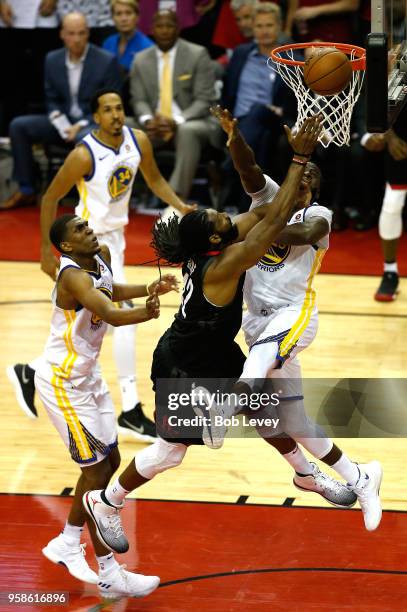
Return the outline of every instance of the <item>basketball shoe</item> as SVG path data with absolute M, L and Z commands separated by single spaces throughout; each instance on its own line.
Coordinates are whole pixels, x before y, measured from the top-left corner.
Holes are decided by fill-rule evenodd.
M 98 586 L 101 597 L 108 599 L 115 599 L 123 597 L 143 597 L 148 595 L 158 587 L 161 579 L 157 576 L 147 576 L 130 572 L 125 570 L 126 565 L 122 565 L 116 564 L 112 569 L 105 572 L 100 570 L 99 575 Z
M 311 462 L 313 473 L 309 475 L 301 475 L 296 473 L 293 479 L 293 484 L 299 489 L 305 491 L 318 493 L 327 501 L 332 505 L 342 508 L 350 508 L 354 506 L 357 500 L 357 496 L 355 492 L 349 490 L 347 486 L 332 478 L 320 470 L 316 464 Z
M 358 464 L 360 475 L 359 479 L 354 486 L 347 484 L 348 489 L 356 494 L 363 514 L 365 526 L 368 531 L 373 531 L 379 526 L 382 515 L 382 509 L 379 495 L 383 472 L 381 465 L 378 461 L 373 461 L 367 464 Z
M 54 563 L 62 565 L 66 567 L 70 574 L 79 580 L 93 584 L 97 584 L 99 579 L 97 574 L 91 569 L 85 559 L 85 544 L 71 546 L 67 545 L 61 534 L 49 542 L 42 550 L 43 555 Z
M 225 420 L 228 416 L 225 411 L 222 405 L 217 405 L 210 401 L 209 396 L 209 392 L 204 386 L 199 386 L 194 389 L 195 398 L 197 397 L 207 405 L 205 409 L 195 403 L 192 406 L 195 413 L 202 421 L 202 440 L 207 447 L 213 449 L 217 449 L 222 448 L 228 428 L 225 424 Z
M 380 285 L 374 297 L 376 301 L 382 301 L 387 302 L 395 300 L 398 292 L 399 276 L 396 272 L 384 272 Z
M 111 552 L 124 553 L 129 549 L 129 544 L 124 532 L 121 522 L 120 511 L 124 505 L 123 503 L 120 507 L 114 506 L 103 499 L 104 495 L 103 490 L 96 490 L 86 492 L 83 497 L 83 504 L 86 511 L 92 519 L 95 525 L 98 538 Z
M 148 418 L 147 418 L 142 409 L 140 401 L 132 410 L 120 414 L 118 418 L 118 431 L 123 435 L 129 435 L 141 441 L 154 443 L 157 437 L 155 423 Z
M 34 419 L 38 417 L 37 411 L 34 404 L 35 389 L 34 380 L 35 371 L 27 364 L 15 364 L 17 365 L 7 367 L 6 370 L 7 376 L 14 388 L 17 401 L 19 405 L 28 417 Z

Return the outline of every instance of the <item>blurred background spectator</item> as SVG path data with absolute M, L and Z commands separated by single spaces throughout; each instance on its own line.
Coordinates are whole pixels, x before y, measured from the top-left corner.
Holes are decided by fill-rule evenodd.
M 279 6 L 271 1 L 255 4 L 254 11 L 253 24 L 254 42 L 240 45 L 236 48 L 226 69 L 222 99 L 222 106 L 227 107 L 238 120 L 240 130 L 248 143 L 256 153 L 256 159 L 265 172 L 270 172 L 276 180 L 281 180 L 281 174 L 285 170 L 279 166 L 278 144 L 280 137 L 284 134 L 283 127 L 285 123 L 291 126 L 295 123 L 297 106 L 294 94 L 277 73 L 271 69 L 269 60 L 271 50 L 287 41 L 282 31 L 282 14 Z M 222 206 L 228 206 L 233 202 L 238 202 L 239 211 L 248 208 L 249 201 L 242 190 L 229 156 L 222 167 L 224 173 L 222 194 L 219 199 Z
M 64 48 L 48 53 L 45 62 L 45 94 L 47 115 L 27 115 L 15 118 L 10 125 L 11 148 L 14 160 L 14 177 L 20 189 L 6 201 L 0 204 L 1 208 L 6 209 L 21 205 L 27 205 L 36 203 L 36 184 L 32 148 L 33 143 L 64 145 L 77 142 L 94 126 L 93 117 L 90 108 L 90 99 L 96 90 L 106 86 L 119 90 L 121 86 L 121 72 L 116 58 L 111 54 L 89 43 L 89 32 L 85 16 L 79 13 L 72 13 L 64 16 L 61 32 Z
M 60 45 L 56 7 L 56 0 L 41 0 L 29 2 L 22 0 L 0 0 L 0 55 L 2 59 L 1 66 L 0 111 L 0 135 L 5 136 L 8 131 L 8 126 L 13 117 L 29 112 L 35 112 L 43 110 L 43 64 L 46 53 Z M 16 95 L 16 77 L 22 80 L 23 86 L 18 87 L 18 95 Z
M 358 10 L 360 0 L 288 0 L 288 8 L 286 32 L 291 34 L 297 42 L 305 42 L 318 39 L 319 40 L 333 42 L 353 42 L 356 36 L 356 11 Z
M 133 108 L 136 119 L 150 137 L 155 149 L 170 148 L 175 150 L 174 168 L 169 181 L 174 191 L 184 199 L 188 198 L 203 148 L 207 145 L 221 146 L 222 138 L 220 126 L 210 115 L 209 108 L 215 99 L 214 83 L 215 79 L 214 64 L 205 48 L 179 38 L 179 27 L 176 14 L 172 11 L 159 11 L 154 16 L 152 32 L 156 45 L 137 54 L 131 70 L 130 83 Z
M 112 16 L 117 32 L 108 37 L 103 43 L 103 48 L 116 56 L 123 71 L 123 78 L 122 97 L 125 108 L 126 115 L 131 115 L 129 83 L 129 72 L 133 61 L 136 54 L 144 49 L 151 47 L 154 43 L 150 38 L 138 30 L 139 12 L 138 4 L 137 0 L 112 0 L 111 4 Z
M 61 20 L 68 14 L 74 12 L 80 12 L 85 16 L 90 30 L 90 41 L 97 45 L 101 45 L 107 37 L 115 32 L 111 12 L 111 0 L 57 0 L 57 11 L 58 15 Z

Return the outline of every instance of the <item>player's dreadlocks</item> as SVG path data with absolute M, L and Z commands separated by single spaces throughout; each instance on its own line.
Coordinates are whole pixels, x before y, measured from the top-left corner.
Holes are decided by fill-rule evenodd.
M 175 214 L 166 221 L 158 220 L 152 230 L 152 234 L 153 238 L 150 244 L 159 258 L 164 260 L 171 264 L 176 264 L 185 262 L 194 255 L 202 253 L 208 250 L 211 245 L 209 238 L 214 231 L 213 224 L 208 218 L 207 213 L 203 210 L 189 213 L 179 220 Z

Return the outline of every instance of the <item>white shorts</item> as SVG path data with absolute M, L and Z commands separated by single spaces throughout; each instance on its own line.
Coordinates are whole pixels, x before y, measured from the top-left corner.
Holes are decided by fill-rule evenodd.
M 302 397 L 302 376 L 300 362 L 297 355 L 311 344 L 316 335 L 318 327 L 318 310 L 314 308 L 309 318 L 304 317 L 304 313 L 301 304 L 279 309 L 266 316 L 248 313 L 244 316 L 243 327 L 246 341 L 251 349 L 274 342 L 278 347 L 274 357 L 281 362 L 281 367 L 269 370 L 267 377 L 274 379 L 284 379 L 284 383 L 280 390 L 283 397 L 293 399 Z M 275 361 L 272 356 L 271 361 Z M 244 372 L 242 378 L 245 378 Z
M 113 448 L 117 446 L 117 433 L 115 411 L 107 385 L 97 370 L 89 376 L 80 384 L 76 386 L 75 381 L 67 380 L 55 376 L 51 379 L 45 379 L 39 374 L 35 373 L 35 387 L 47 411 L 52 422 L 60 434 L 74 461 L 81 465 L 90 465 L 98 463 L 108 456 Z
M 111 265 L 113 276 L 114 283 L 125 283 L 126 281 L 124 271 L 124 253 L 126 244 L 124 234 L 124 228 L 120 228 L 118 229 L 104 233 L 98 233 L 97 237 L 100 244 L 105 244 L 109 248 L 111 256 Z

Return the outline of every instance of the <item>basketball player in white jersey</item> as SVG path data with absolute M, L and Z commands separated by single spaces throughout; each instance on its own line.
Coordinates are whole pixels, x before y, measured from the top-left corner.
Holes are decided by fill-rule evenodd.
M 116 283 L 113 279 L 109 247 L 99 244 L 96 235 L 85 220 L 75 215 L 62 215 L 55 220 L 50 229 L 50 240 L 60 253 L 59 271 L 52 297 L 54 306 L 51 323 L 51 331 L 41 360 L 35 375 L 35 386 L 52 422 L 82 473 L 77 483 L 74 497 L 66 524 L 61 534 L 49 542 L 42 553 L 54 563 L 63 564 L 73 576 L 83 581 L 98 584 L 102 597 L 141 596 L 151 593 L 159 584 L 159 577 L 134 574 L 125 570 L 118 564 L 109 550 L 101 544 L 95 535 L 93 521 L 88 521 L 99 569 L 98 576 L 86 563 L 80 540 L 86 517 L 81 501 L 83 493 L 97 484 L 106 484 L 120 464 L 114 408 L 107 386 L 102 377 L 97 360 L 108 324 L 118 327 L 140 323 L 159 316 L 159 301 L 157 295 L 178 288 L 174 275 L 166 275 L 150 285 L 150 294 L 145 305 L 127 309 L 116 308 L 113 303 L 146 296 L 146 287 Z
M 190 212 L 194 207 L 183 203 L 160 173 L 154 159 L 150 142 L 146 134 L 140 130 L 130 129 L 124 125 L 125 116 L 120 95 L 108 88 L 97 92 L 91 101 L 91 107 L 98 130 L 87 135 L 68 156 L 43 197 L 41 209 L 41 269 L 55 280 L 58 263 L 52 252 L 49 237 L 49 229 L 56 215 L 58 201 L 76 185 L 80 197 L 75 213 L 87 221 L 101 242 L 108 245 L 111 253 L 113 273 L 117 282 L 124 282 L 124 251 L 125 247 L 124 228 L 128 222 L 128 208 L 134 180 L 139 168 L 148 186 L 157 196 L 182 214 Z M 154 442 L 156 436 L 154 423 L 147 418 L 142 411 L 137 391 L 135 373 L 135 326 L 114 329 L 114 359 L 116 364 L 122 400 L 122 412 L 118 420 L 120 433 L 127 434 L 144 441 Z M 38 366 L 38 359 L 28 364 L 17 364 L 7 368 L 8 376 L 15 388 L 18 402 L 29 417 L 36 418 L 37 414 L 34 404 L 34 372 Z
M 322 429 L 307 417 L 304 410 L 301 377 L 301 369 L 297 354 L 311 344 L 317 332 L 318 316 L 312 282 L 319 269 L 323 257 L 329 245 L 329 235 L 332 213 L 326 208 L 313 202 L 319 193 L 320 173 L 317 167 L 304 156 L 305 171 L 299 189 L 293 215 L 272 246 L 256 264 L 247 271 L 244 286 L 244 299 L 248 310 L 242 325 L 249 351 L 238 388 L 243 393 L 258 391 L 266 378 L 278 379 L 278 388 L 282 390 L 278 412 L 281 430 L 290 437 L 270 437 L 270 432 L 263 428 L 258 428 L 259 434 L 277 449 L 295 470 L 294 483 L 298 488 L 317 492 L 330 502 L 341 506 L 338 502 L 343 496 L 343 488 L 338 490 L 338 496 L 332 495 L 332 487 L 327 487 L 326 477 L 315 464 L 309 462 L 296 442 L 301 443 L 313 456 L 329 465 L 347 481 L 349 491 L 357 494 L 363 513 L 367 530 L 375 530 L 381 521 L 381 507 L 379 494 L 382 472 L 380 464 L 376 461 L 364 465 L 353 463 L 325 434 Z M 274 199 L 280 186 L 263 173 L 255 161 L 254 155 L 237 128 L 237 122 L 227 110 L 216 107 L 213 111 L 228 136 L 228 145 L 235 168 L 239 172 L 244 189 L 252 198 L 251 210 Z M 211 448 L 220 448 L 226 431 L 225 427 L 216 428 L 212 419 L 211 428 L 205 431 L 204 440 Z M 221 407 L 213 407 L 211 417 L 222 414 L 228 417 L 240 411 L 238 406 L 229 405 Z

